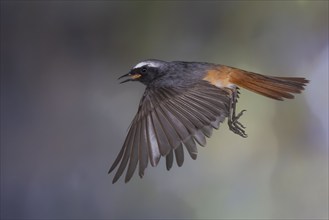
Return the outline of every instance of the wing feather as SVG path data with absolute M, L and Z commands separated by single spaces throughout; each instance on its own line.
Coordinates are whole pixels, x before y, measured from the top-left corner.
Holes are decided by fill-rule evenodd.
M 183 146 L 181 145 L 174 150 L 175 151 L 175 155 L 176 161 L 178 166 L 181 167 L 183 165 L 184 159 L 184 155 Z
M 178 147 L 180 143 L 181 142 L 179 137 L 174 128 L 167 117 L 163 112 L 161 108 L 160 107 L 155 110 L 163 128 L 163 130 L 166 134 L 167 137 L 170 145 L 168 147 L 170 148 L 165 150 L 168 150 L 161 155 L 167 155 L 172 148 L 174 149 Z
M 138 160 L 138 151 L 140 147 L 140 139 L 141 123 L 142 125 L 141 121 L 138 121 L 136 125 L 136 129 L 133 141 L 130 144 L 131 151 L 130 152 L 130 158 L 128 168 L 125 179 L 125 182 L 128 182 L 131 178 L 137 166 Z
M 150 162 L 153 167 L 157 165 L 160 159 L 161 155 L 159 149 L 158 141 L 156 136 L 152 120 L 151 115 L 148 115 L 147 118 L 147 130 L 149 146 L 149 150 L 148 148 Z
M 139 152 L 139 156 L 138 154 L 139 160 L 139 176 L 142 177 L 144 176 L 144 171 L 148 164 L 148 149 L 151 147 L 148 141 L 148 137 L 147 132 L 148 132 L 147 125 L 147 119 L 145 118 L 142 120 L 140 133 L 141 135 L 140 139 Z
M 171 150 L 166 157 L 166 169 L 169 171 L 171 168 L 173 164 L 173 150 Z
M 210 124 L 210 120 L 215 120 L 215 118 L 213 118 L 209 120 L 204 114 L 203 109 L 197 109 L 199 108 L 195 106 L 197 105 L 192 105 L 194 104 L 193 102 L 189 102 L 184 99 L 186 97 L 180 97 L 176 99 L 177 102 L 183 106 L 181 107 L 189 111 L 190 114 L 192 114 L 199 120 L 202 125 L 206 124 Z
M 158 117 L 156 112 L 152 110 L 151 114 L 151 118 L 153 123 L 154 129 L 158 143 L 159 147 L 160 153 L 162 156 L 166 155 L 170 150 L 170 144 L 167 136 Z
M 197 154 L 198 152 L 196 144 L 193 139 L 192 137 L 188 137 L 187 139 L 183 141 L 184 144 L 188 152 L 191 157 L 191 158 L 195 160 L 197 158 Z
M 166 157 L 166 167 L 169 171 L 173 164 L 174 156 L 178 166 L 182 166 L 184 159 L 184 147 L 192 158 L 196 160 L 198 151 L 196 143 L 202 146 L 206 146 L 206 137 L 210 137 L 214 128 L 218 129 L 220 123 L 223 122 L 229 113 L 229 104 L 230 100 L 228 92 L 212 85 L 207 82 L 200 82 L 188 88 L 154 88 L 148 87 L 145 92 L 139 106 L 138 111 L 130 127 L 125 141 L 117 157 L 109 171 L 111 172 L 119 165 L 112 182 L 116 182 L 123 173 L 126 167 L 128 166 L 125 178 L 125 182 L 129 182 L 135 171 L 138 164 L 139 166 L 139 176 L 143 177 L 145 169 L 150 161 L 151 166 L 156 166 L 162 156 Z
M 131 127 L 128 133 L 128 135 L 122 148 L 125 149 L 122 158 L 120 165 L 116 173 L 112 182 L 115 183 L 119 178 L 122 174 L 127 165 L 128 161 L 129 161 L 129 157 L 131 150 L 132 143 L 135 135 L 136 129 L 135 125 L 134 127 Z M 118 157 L 120 156 L 119 154 Z
M 196 159 L 197 152 L 196 145 L 185 125 L 182 123 L 182 119 L 179 119 L 179 115 L 177 118 L 178 113 L 176 111 L 176 115 L 175 117 L 175 112 L 167 107 L 167 105 L 163 105 L 162 108 L 163 112 L 167 115 L 168 121 L 170 121 L 172 125 L 177 133 L 181 142 L 183 142 L 192 158 L 195 159 Z M 197 130 L 194 128 L 192 128 L 192 130 Z

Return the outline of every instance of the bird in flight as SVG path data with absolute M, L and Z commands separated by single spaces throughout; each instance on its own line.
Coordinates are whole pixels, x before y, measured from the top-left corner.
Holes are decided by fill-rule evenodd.
M 302 77 L 283 77 L 267 76 L 223 65 L 201 62 L 192 62 L 174 61 L 168 62 L 154 59 L 150 59 L 141 62 L 136 65 L 126 74 L 119 78 L 129 77 L 123 83 L 130 81 L 138 81 L 144 84 L 146 88 L 139 105 L 138 110 L 131 124 L 125 141 L 116 159 L 110 169 L 109 173 L 119 166 L 113 179 L 113 184 L 118 180 L 128 165 L 125 177 L 125 183 L 130 180 L 138 166 L 139 177 L 143 177 L 145 169 L 150 162 L 153 167 L 157 165 L 161 157 L 166 157 L 166 169 L 170 170 L 175 159 L 178 166 L 182 166 L 184 159 L 184 147 L 192 159 L 197 159 L 197 145 L 206 146 L 206 138 L 211 136 L 213 128 L 218 129 L 220 124 L 227 118 L 229 129 L 242 137 L 246 137 L 245 128 L 239 121 L 244 111 L 236 113 L 236 105 L 239 94 L 239 87 L 243 88 L 275 100 L 294 99 L 293 93 L 301 93 L 308 80 Z

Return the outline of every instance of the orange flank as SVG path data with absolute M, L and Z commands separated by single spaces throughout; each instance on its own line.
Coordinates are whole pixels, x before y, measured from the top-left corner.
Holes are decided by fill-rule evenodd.
M 206 75 L 203 79 L 218 87 L 222 88 L 229 87 L 233 84 L 229 81 L 230 74 L 232 70 L 232 68 L 225 66 L 218 66 L 218 68 L 209 70 Z

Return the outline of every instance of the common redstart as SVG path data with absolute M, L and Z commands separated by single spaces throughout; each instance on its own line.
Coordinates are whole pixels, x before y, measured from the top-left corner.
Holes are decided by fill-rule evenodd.
M 227 66 L 203 62 L 190 62 L 176 61 L 168 62 L 154 59 L 150 59 L 141 62 L 136 65 L 126 74 L 118 78 L 130 77 L 120 83 L 131 81 L 138 81 L 147 86 L 139 105 L 137 113 L 132 122 L 122 148 L 110 169 L 109 173 L 119 165 L 113 180 L 113 184 L 117 181 L 128 165 L 125 182 L 129 181 L 133 175 L 138 164 L 140 178 L 144 176 L 144 171 L 150 161 L 152 167 L 157 165 L 161 157 L 165 157 L 167 170 L 171 169 L 175 157 L 178 166 L 182 166 L 184 159 L 184 146 L 192 159 L 197 159 L 197 145 L 206 146 L 206 138 L 211 136 L 213 128 L 218 129 L 221 122 L 228 118 L 228 126 L 231 131 L 243 137 L 247 137 L 244 126 L 238 121 L 245 109 L 236 115 L 236 105 L 239 94 L 239 86 L 262 95 L 276 100 L 293 99 L 292 93 L 301 93 L 308 80 L 302 77 L 283 77 L 267 76 Z

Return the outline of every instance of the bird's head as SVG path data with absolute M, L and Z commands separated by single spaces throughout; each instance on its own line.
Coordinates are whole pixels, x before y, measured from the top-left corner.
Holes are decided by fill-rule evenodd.
M 157 78 L 161 76 L 165 73 L 166 65 L 167 67 L 167 62 L 159 60 L 151 59 L 140 62 L 136 65 L 126 74 L 118 78 L 120 79 L 124 77 L 129 77 L 129 78 L 119 83 L 124 83 L 130 81 L 138 81 L 146 85 L 147 85 Z

